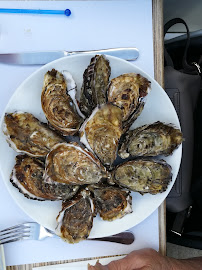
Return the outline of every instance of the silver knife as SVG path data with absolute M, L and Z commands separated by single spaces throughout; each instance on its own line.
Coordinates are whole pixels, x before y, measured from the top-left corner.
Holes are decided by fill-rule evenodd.
M 127 60 L 135 60 L 139 57 L 139 52 L 137 48 L 131 47 L 129 48 L 116 48 L 99 50 L 81 51 L 67 52 L 69 51 L 61 51 L 39 52 L 34 52 L 18 53 L 0 54 L 0 63 L 10 64 L 21 65 L 39 65 L 46 64 L 57 59 L 64 57 L 66 57 L 78 54 L 102 54 L 114 56 Z

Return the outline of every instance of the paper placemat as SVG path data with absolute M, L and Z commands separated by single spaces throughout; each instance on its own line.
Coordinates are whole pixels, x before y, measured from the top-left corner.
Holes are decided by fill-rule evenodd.
M 102 49 L 116 47 L 137 47 L 140 52 L 140 57 L 133 63 L 152 76 L 154 72 L 153 57 L 152 9 L 152 0 L 134 0 L 132 1 L 7 1 L 1 1 L 1 8 L 64 9 L 69 8 L 72 12 L 71 17 L 51 15 L 1 14 L 0 27 L 0 53 L 31 51 L 70 50 L 71 51 L 80 50 Z M 73 259 L 104 256 L 122 254 L 126 254 L 135 249 L 150 247 L 158 250 L 159 246 L 158 213 L 158 209 L 140 224 L 130 230 L 134 232 L 136 239 L 132 245 L 128 246 L 113 243 L 84 241 L 74 245 L 70 245 L 58 239 L 49 239 L 42 241 L 25 241 L 9 244 L 4 246 L 6 261 L 6 265 L 15 265 Z M 4 110 L 11 96 L 19 85 L 33 72 L 41 66 L 17 66 L 0 64 L 1 83 L 0 116 L 2 116 Z M 23 222 L 32 221 L 15 203 L 9 194 L 1 178 L 0 179 L 0 213 L 1 217 L 0 230 Z

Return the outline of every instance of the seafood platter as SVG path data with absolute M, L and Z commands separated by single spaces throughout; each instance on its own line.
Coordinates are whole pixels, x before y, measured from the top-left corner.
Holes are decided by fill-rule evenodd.
M 176 113 L 169 99 L 160 86 L 154 80 L 141 70 L 128 62 L 117 58 L 100 55 L 85 55 L 59 59 L 46 65 L 39 69 L 23 82 L 15 92 L 7 106 L 2 121 L 0 139 L 1 146 L 0 163 L 3 179 L 11 195 L 21 208 L 37 222 L 54 231 L 65 241 L 69 243 L 76 243 L 91 237 L 99 237 L 121 232 L 139 223 L 149 216 L 162 202 L 166 197 L 172 186 L 179 170 L 183 137 Z

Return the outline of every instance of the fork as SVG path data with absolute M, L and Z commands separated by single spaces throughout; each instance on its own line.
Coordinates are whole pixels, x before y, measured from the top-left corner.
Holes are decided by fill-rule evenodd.
M 42 240 L 49 237 L 60 238 L 59 236 L 58 236 L 52 231 L 35 222 L 27 222 L 0 231 L 0 245 L 22 240 Z M 121 233 L 107 237 L 97 238 L 89 238 L 85 240 L 106 241 L 113 242 L 128 245 L 133 243 L 135 239 L 134 235 L 132 232 L 126 231 Z

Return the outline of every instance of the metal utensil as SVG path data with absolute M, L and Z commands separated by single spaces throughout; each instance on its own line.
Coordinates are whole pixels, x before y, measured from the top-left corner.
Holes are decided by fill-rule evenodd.
M 71 52 L 65 51 L 61 51 L 39 52 L 34 52 L 18 53 L 0 54 L 0 63 L 10 64 L 21 65 L 37 65 L 46 64 L 57 59 L 78 54 L 102 54 L 114 56 L 127 60 L 135 60 L 139 57 L 139 52 L 137 48 L 130 47 L 132 48 L 121 48 L 105 49 L 101 50 L 79 51 Z
M 22 240 L 42 240 L 48 237 L 55 237 L 59 238 L 54 232 L 34 222 L 26 222 L 28 223 L 23 223 L 0 231 L 0 245 Z M 97 238 L 89 238 L 86 240 L 104 241 L 113 242 L 128 245 L 133 243 L 135 239 L 133 233 L 128 231 L 121 233 L 107 237 Z

